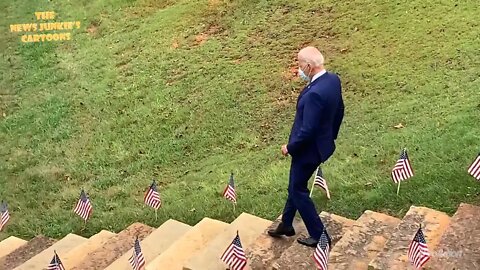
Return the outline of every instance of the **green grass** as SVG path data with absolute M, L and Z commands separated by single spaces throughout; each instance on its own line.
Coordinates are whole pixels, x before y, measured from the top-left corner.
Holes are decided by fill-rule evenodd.
M 0 41 L 0 71 L 3 75 L 0 85 L 0 111 L 7 116 L 0 120 L 0 198 L 9 202 L 12 219 L 0 238 L 15 235 L 28 238 L 40 233 L 58 238 L 72 231 L 88 237 L 102 229 L 118 231 L 137 221 L 157 227 L 170 217 L 193 225 L 206 216 L 230 222 L 243 211 L 272 220 L 280 214 L 287 194 L 289 159 L 280 156 L 280 145 L 286 142 L 293 117 L 296 98 L 304 83 L 291 75 L 297 51 L 305 45 L 317 45 L 325 55 L 328 69 L 339 74 L 343 82 L 346 113 L 335 153 L 323 168 L 333 198 L 328 202 L 317 188 L 313 195 L 317 208 L 355 219 L 367 208 L 401 217 L 412 204 L 427 206 L 452 214 L 460 202 L 480 204 L 480 184 L 465 172 L 479 150 L 480 118 L 479 23 L 474 19 L 480 11 L 476 1 L 385 1 L 293 1 L 164 1 L 102 0 L 69 2 L 68 1 L 1 1 L 1 25 L 34 21 L 33 11 L 55 10 L 60 21 L 81 20 L 82 26 L 69 42 L 24 44 L 20 42 L 20 34 L 6 33 Z M 415 173 L 414 178 L 402 184 L 399 197 L 389 175 L 402 147 L 407 147 Z M 85 188 L 94 204 L 94 214 L 83 232 L 81 219 L 72 212 L 81 188 Z M 156 222 L 153 210 L 143 207 L 143 194 L 153 178 L 158 180 L 163 203 Z M 232 170 L 235 174 L 239 202 L 236 209 L 220 196 Z M 404 129 L 393 128 L 400 123 Z

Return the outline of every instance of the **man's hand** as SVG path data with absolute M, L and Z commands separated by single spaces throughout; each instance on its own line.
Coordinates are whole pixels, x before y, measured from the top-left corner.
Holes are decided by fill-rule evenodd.
M 288 152 L 287 145 L 282 145 L 281 150 L 282 150 L 282 154 L 285 156 L 289 155 L 288 154 Z

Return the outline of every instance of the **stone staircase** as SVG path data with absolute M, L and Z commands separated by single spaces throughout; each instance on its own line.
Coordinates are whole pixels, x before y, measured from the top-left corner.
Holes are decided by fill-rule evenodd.
M 59 240 L 38 236 L 28 241 L 11 236 L 0 242 L 0 270 L 9 270 L 46 269 L 55 251 L 59 256 L 67 270 L 74 269 L 107 269 L 111 270 L 131 269 L 128 260 L 132 253 L 134 240 L 138 237 L 146 262 L 146 270 L 223 270 L 227 268 L 219 258 L 238 232 L 248 258 L 247 269 L 269 270 L 308 269 L 315 269 L 312 256 L 314 249 L 299 245 L 295 240 L 298 236 L 307 234 L 301 219 L 296 219 L 294 223 L 297 233 L 296 237 L 277 239 L 270 238 L 265 232 L 270 228 L 276 227 L 281 217 L 272 222 L 247 213 L 242 213 L 230 224 L 208 218 L 204 219 L 192 226 L 170 219 L 156 229 L 137 222 L 117 234 L 103 230 L 87 239 L 71 233 Z M 462 203 L 453 216 L 428 208 L 412 206 L 402 219 L 367 210 L 356 221 L 325 212 L 319 213 L 333 241 L 329 259 L 329 270 L 398 270 L 412 269 L 407 258 L 408 246 L 421 223 L 432 258 L 425 266 L 425 270 L 480 270 L 480 207 Z

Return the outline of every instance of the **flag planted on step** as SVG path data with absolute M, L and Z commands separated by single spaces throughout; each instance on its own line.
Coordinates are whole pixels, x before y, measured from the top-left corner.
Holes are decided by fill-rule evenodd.
M 323 176 L 322 169 L 321 171 L 320 165 L 317 170 L 317 172 L 314 181 L 314 186 L 317 186 L 325 190 L 326 194 L 328 199 L 330 199 L 330 195 L 327 183 Z
M 232 242 L 224 252 L 222 256 L 221 255 L 221 260 L 228 265 L 230 270 L 241 270 L 245 268 L 247 263 L 246 255 L 241 244 L 241 243 L 237 230 L 237 234 L 236 236 Z
M 411 264 L 417 268 L 415 269 L 421 269 L 423 266 L 430 258 L 431 257 L 428 249 L 425 237 L 421 228 L 419 228 L 412 241 L 409 246 L 408 254 L 408 258 Z
M 329 238 L 328 239 L 326 230 L 324 230 L 320 238 L 316 248 L 313 255 L 313 258 L 317 267 L 317 269 L 323 270 L 327 270 L 328 266 L 329 253 L 330 249 Z
M 474 177 L 475 179 L 480 180 L 480 152 L 474 161 L 469 167 L 468 169 L 468 173 Z
M 65 269 L 60 259 L 55 251 L 54 252 L 54 256 L 47 268 L 49 270 L 65 270 Z
M 233 177 L 233 173 L 231 173 L 231 174 L 228 185 L 226 187 L 223 193 L 223 197 L 235 203 L 236 203 L 236 195 L 234 181 Z
M 83 189 L 82 188 L 80 195 L 80 197 L 78 201 L 74 210 L 74 212 L 86 221 L 90 216 L 92 212 L 93 208 L 91 203 L 89 199 L 85 193 Z
M 153 181 L 149 188 L 145 194 L 144 199 L 144 203 L 149 206 L 155 209 L 158 209 L 161 205 L 161 199 L 154 179 Z
M 9 220 L 10 219 L 10 215 L 8 209 L 8 207 L 6 202 L 2 201 L 0 205 L 0 231 L 2 231 L 2 230 Z
M 401 153 L 400 157 L 391 172 L 392 180 L 396 183 L 398 183 L 411 177 L 414 175 L 409 158 L 408 159 L 407 150 L 403 149 Z
M 132 256 L 129 258 L 129 262 L 132 267 L 133 270 L 144 270 L 145 268 L 145 259 L 141 250 L 140 243 L 137 236 L 134 244 L 134 248 Z

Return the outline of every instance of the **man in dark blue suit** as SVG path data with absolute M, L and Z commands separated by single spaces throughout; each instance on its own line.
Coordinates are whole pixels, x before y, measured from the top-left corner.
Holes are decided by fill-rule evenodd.
M 314 171 L 332 155 L 335 150 L 335 143 L 344 114 L 344 105 L 341 90 L 341 83 L 339 77 L 335 74 L 325 70 L 323 56 L 315 47 L 306 47 L 298 52 L 299 75 L 309 83 L 302 91 L 298 98 L 295 118 L 290 135 L 288 144 L 282 146 L 282 155 L 291 155 L 291 162 L 288 191 L 288 196 L 282 216 L 282 221 L 276 229 L 268 231 L 269 235 L 275 237 L 296 235 L 292 223 L 297 210 L 300 214 L 309 233 L 309 237 L 296 239 L 301 244 L 315 248 L 325 227 L 319 217 L 314 204 L 309 195 L 308 182 Z

